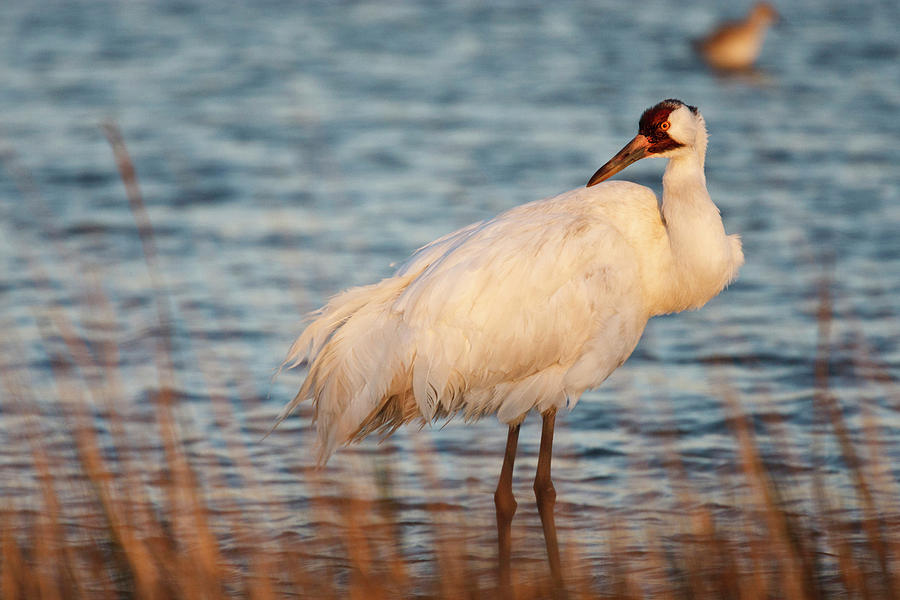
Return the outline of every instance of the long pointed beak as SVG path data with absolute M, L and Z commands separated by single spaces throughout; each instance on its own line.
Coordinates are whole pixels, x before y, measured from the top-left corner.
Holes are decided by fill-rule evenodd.
M 625 168 L 629 165 L 649 155 L 650 142 L 644 135 L 638 134 L 610 160 L 594 173 L 585 187 L 590 187 L 607 179 Z

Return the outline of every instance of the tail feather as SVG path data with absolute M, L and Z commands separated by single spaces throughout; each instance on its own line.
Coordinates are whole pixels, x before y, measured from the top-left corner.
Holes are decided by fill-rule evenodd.
M 351 289 L 335 296 L 321 309 L 307 316 L 312 320 L 291 347 L 281 368 L 292 368 L 308 365 L 308 373 L 298 392 L 277 417 L 274 429 L 304 401 L 312 398 L 315 410 L 314 419 L 318 434 L 319 462 L 324 463 L 337 446 L 357 439 L 362 428 L 368 429 L 367 420 L 381 409 L 392 395 L 402 394 L 409 386 L 408 377 L 399 381 L 395 374 L 408 372 L 410 359 L 404 356 L 404 323 L 390 309 L 391 304 L 408 283 L 410 277 L 392 277 L 377 284 Z M 381 417 L 390 419 L 370 424 L 376 428 L 397 427 L 395 420 L 407 421 L 408 410 L 393 407 Z
M 355 313 L 371 301 L 372 293 L 382 284 L 374 284 L 347 290 L 332 297 L 325 306 L 306 315 L 305 321 L 309 322 L 306 328 L 292 345 L 283 363 L 281 368 L 295 368 L 313 360 L 321 351 L 337 330 Z

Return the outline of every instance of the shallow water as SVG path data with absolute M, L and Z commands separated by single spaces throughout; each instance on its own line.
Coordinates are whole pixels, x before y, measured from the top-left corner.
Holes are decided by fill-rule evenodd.
M 554 468 L 563 528 L 589 546 L 613 520 L 640 528 L 662 520 L 673 493 L 666 462 L 679 456 L 690 481 L 709 500 L 727 507 L 739 463 L 729 419 L 728 389 L 754 418 L 771 463 L 802 483 L 812 469 L 826 470 L 835 489 L 847 484 L 844 465 L 813 402 L 819 282 L 828 280 L 834 304 L 830 359 L 831 381 L 854 432 L 873 414 L 889 480 L 900 480 L 900 420 L 896 382 L 900 372 L 900 145 L 900 9 L 895 1 L 800 3 L 779 5 L 785 24 L 770 34 L 756 73 L 734 78 L 715 77 L 693 58 L 687 41 L 722 15 L 738 15 L 745 3 L 706 2 L 687 8 L 652 0 L 642 3 L 394 3 L 265 2 L 252 9 L 228 3 L 3 3 L 0 7 L 0 215 L 0 326 L 6 334 L 0 360 L 6 381 L 0 412 L 2 495 L 26 506 L 39 492 L 29 450 L 35 431 L 24 414 L 41 414 L 42 444 L 63 455 L 71 451 L 69 407 L 87 404 L 113 464 L 116 457 L 107 405 L 95 393 L 102 370 L 81 367 L 58 324 L 69 322 L 88 353 L 101 361 L 114 341 L 115 406 L 151 480 L 160 467 L 152 398 L 160 383 L 158 307 L 139 237 L 101 122 L 118 122 L 134 162 L 155 235 L 164 306 L 173 314 L 173 376 L 185 446 L 207 486 L 230 485 L 246 513 L 278 531 L 303 531 L 310 515 L 299 509 L 316 493 L 303 475 L 311 462 L 308 416 L 291 419 L 264 441 L 258 440 L 301 380 L 298 372 L 271 379 L 307 312 L 341 289 L 379 279 L 424 242 L 514 205 L 579 186 L 634 134 L 640 111 L 664 97 L 677 97 L 701 107 L 711 134 L 706 178 L 729 231 L 742 233 L 747 262 L 738 281 L 701 311 L 654 319 L 630 362 L 559 421 Z M 373 440 L 333 458 L 324 476 L 338 490 L 377 495 L 370 473 L 390 468 L 414 542 L 423 499 L 439 498 L 492 528 L 492 499 L 506 428 L 487 419 L 397 434 L 379 447 Z M 521 435 L 517 493 L 528 496 L 540 421 L 531 417 Z M 642 161 L 623 175 L 659 190 L 662 161 Z M 437 487 L 422 482 L 421 448 L 435 449 Z M 230 445 L 245 446 L 252 470 L 240 468 Z M 787 438 L 791 452 L 779 452 L 772 421 Z

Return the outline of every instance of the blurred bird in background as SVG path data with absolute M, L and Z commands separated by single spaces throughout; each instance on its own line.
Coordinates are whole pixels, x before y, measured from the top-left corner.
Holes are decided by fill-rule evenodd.
M 778 13 L 770 3 L 762 1 L 755 4 L 744 19 L 720 24 L 704 37 L 693 41 L 694 47 L 698 54 L 713 68 L 720 71 L 741 71 L 751 69 L 760 53 L 768 28 L 779 19 Z

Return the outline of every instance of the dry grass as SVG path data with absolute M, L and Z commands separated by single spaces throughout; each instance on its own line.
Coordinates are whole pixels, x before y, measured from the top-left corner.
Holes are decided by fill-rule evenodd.
M 494 548 L 475 547 L 472 540 L 484 539 L 482 520 L 462 519 L 439 503 L 426 504 L 429 557 L 413 556 L 404 545 L 400 509 L 392 499 L 390 469 L 380 474 L 382 492 L 374 500 L 347 487 L 338 495 L 312 470 L 301 473 L 312 491 L 303 520 L 315 524 L 309 536 L 283 535 L 253 518 L 223 473 L 193 463 L 187 442 L 195 433 L 175 416 L 171 321 L 156 258 L 153 234 L 129 156 L 115 126 L 105 127 L 136 219 L 153 285 L 161 335 L 155 358 L 160 385 L 150 397 L 152 421 L 144 424 L 149 433 L 139 438 L 129 434 L 129 416 L 117 408 L 124 392 L 117 347 L 113 341 L 89 345 L 64 312 L 50 308 L 36 319 L 48 348 L 54 348 L 54 392 L 40 396 L 18 369 L 0 371 L 3 415 L 18 427 L 4 443 L 21 445 L 24 464 L 12 466 L 40 483 L 39 501 L 19 499 L 15 480 L 2 484 L 8 496 L 0 506 L 0 597 L 5 599 L 74 598 L 482 598 L 499 596 L 490 558 Z M 739 472 L 728 512 L 702 501 L 677 457 L 667 465 L 669 481 L 685 517 L 672 524 L 638 533 L 624 527 L 611 528 L 602 561 L 583 558 L 596 553 L 569 541 L 563 555 L 569 598 L 732 598 L 737 599 L 892 598 L 899 594 L 900 520 L 897 486 L 867 398 L 838 398 L 829 384 L 831 300 L 824 284 L 819 298 L 819 344 L 815 377 L 815 407 L 824 438 L 835 442 L 853 494 L 836 493 L 822 474 L 813 474 L 811 486 L 795 483 L 790 470 L 772 468 L 773 452 L 764 457 L 755 425 L 726 380 L 712 385 L 727 411 L 737 450 Z M 546 566 L 530 564 L 513 569 L 513 597 L 526 599 L 552 596 Z M 264 485 L 253 474 L 251 446 L 231 438 L 223 451 L 249 491 L 265 497 Z M 888 394 L 896 394 L 891 376 L 859 345 L 857 369 Z M 764 424 L 776 461 L 792 465 L 789 434 L 778 420 Z M 97 285 L 83 303 L 95 318 L 114 324 L 115 316 Z M 141 468 L 148 447 L 161 449 L 162 475 L 150 480 Z M 25 352 L 10 326 L 0 351 L 6 365 Z M 223 423 L 233 418 L 229 401 L 210 392 L 209 405 Z M 423 474 L 433 474 L 438 456 L 423 449 L 404 459 L 419 461 Z M 862 428 L 852 429 L 842 406 L 852 402 L 860 407 Z M 34 278 L 47 280 L 37 263 L 31 263 Z M 75 372 L 83 385 L 70 385 Z M 440 487 L 436 477 L 427 486 Z

